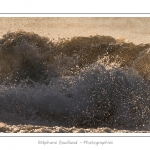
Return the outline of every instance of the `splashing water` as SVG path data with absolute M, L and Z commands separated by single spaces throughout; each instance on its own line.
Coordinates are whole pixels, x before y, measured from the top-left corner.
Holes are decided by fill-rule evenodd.
M 144 51 L 149 45 L 134 47 L 133 43 L 117 43 L 114 38 L 98 37 L 81 38 L 84 42 L 80 43 L 76 37 L 74 40 L 60 42 L 54 44 L 46 39 L 34 34 L 22 32 L 18 32 L 6 35 L 1 39 L 0 56 L 1 57 L 0 64 L 0 78 L 1 82 L 0 87 L 0 121 L 12 124 L 44 124 L 51 126 L 56 125 L 86 127 L 100 127 L 105 126 L 113 128 L 117 128 L 122 127 L 128 129 L 142 129 L 149 124 L 150 104 L 150 87 L 148 78 L 141 73 L 142 70 L 137 68 L 132 65 L 135 59 L 139 58 L 140 51 Z M 132 50 L 131 55 L 136 53 L 136 58 L 130 57 L 130 62 L 128 61 L 129 57 L 122 55 L 125 54 L 124 49 L 128 52 L 127 47 Z M 93 51 L 97 53 L 97 57 L 95 54 L 91 55 Z M 94 40 L 89 43 L 90 39 Z M 122 64 L 126 62 L 126 66 Z

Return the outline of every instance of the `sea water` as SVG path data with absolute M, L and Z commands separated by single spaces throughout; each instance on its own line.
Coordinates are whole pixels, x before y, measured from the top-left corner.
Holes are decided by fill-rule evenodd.
M 13 125 L 22 124 L 42 125 L 49 126 L 55 126 L 91 128 L 105 127 L 138 130 L 149 129 L 150 115 L 150 85 L 149 81 L 150 77 L 150 67 L 149 63 L 150 57 L 149 44 L 144 44 L 136 45 L 132 43 L 117 40 L 108 36 L 73 37 L 72 39 L 60 39 L 60 41 L 51 41 L 45 37 L 41 37 L 34 33 L 19 31 L 18 32 L 6 33 L 0 40 L 0 122 Z

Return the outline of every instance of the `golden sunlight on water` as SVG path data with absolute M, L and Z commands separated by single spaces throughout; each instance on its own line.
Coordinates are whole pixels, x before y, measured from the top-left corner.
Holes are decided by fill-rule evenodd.
M 97 35 L 95 34 L 102 35 L 107 35 L 112 36 L 115 38 L 124 38 L 136 44 L 143 43 L 150 43 L 150 18 L 118 18 L 110 17 L 112 18 L 92 17 L 93 18 L 88 17 L 84 18 L 78 17 L 73 18 L 62 17 L 38 18 L 34 18 L 30 17 L 26 18 L 14 18 L 8 17 L 10 18 L 0 18 L 0 36 L 7 33 L 8 31 L 13 32 L 11 31 L 23 30 L 27 32 L 34 32 L 42 36 L 46 36 L 52 39 L 64 38 L 78 36 L 84 36 Z

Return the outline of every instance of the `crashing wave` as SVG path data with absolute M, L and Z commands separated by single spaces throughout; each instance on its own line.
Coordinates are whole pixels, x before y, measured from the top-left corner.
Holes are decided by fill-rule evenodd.
M 108 36 L 75 37 L 71 39 L 63 39 L 57 42 L 53 42 L 46 38 L 38 35 L 34 33 L 30 33 L 22 31 L 8 33 L 0 39 L 0 121 L 12 124 L 46 124 L 50 126 L 57 125 L 84 127 L 100 127 L 105 126 L 113 128 L 113 127 L 136 128 L 141 129 L 149 123 L 150 105 L 150 92 L 149 78 L 150 74 L 149 63 L 149 44 L 142 45 L 135 45 L 132 43 L 120 41 Z

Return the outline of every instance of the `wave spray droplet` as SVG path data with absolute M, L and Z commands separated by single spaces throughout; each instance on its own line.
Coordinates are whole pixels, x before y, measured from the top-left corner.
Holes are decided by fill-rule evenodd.
M 41 37 L 34 33 L 30 33 L 21 31 L 5 34 L 0 41 L 0 121 L 10 124 L 31 124 L 35 125 L 60 126 L 73 127 L 71 126 L 82 127 L 104 127 L 130 129 L 136 130 L 139 129 L 147 129 L 150 121 L 150 86 L 149 81 L 150 77 L 149 60 L 149 51 L 150 45 L 148 44 L 135 45 L 129 42 L 120 41 L 108 36 L 73 37 L 72 39 L 64 39 L 53 42 L 45 37 Z

